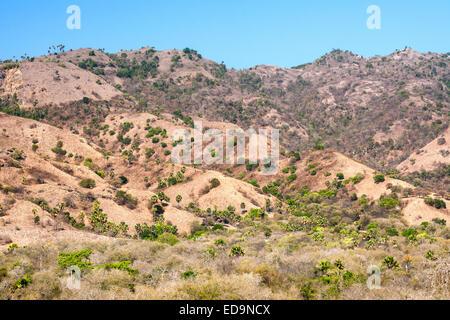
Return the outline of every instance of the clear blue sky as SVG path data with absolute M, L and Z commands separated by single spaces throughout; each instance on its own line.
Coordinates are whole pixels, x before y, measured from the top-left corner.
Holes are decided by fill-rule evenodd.
M 267 64 L 288 67 L 312 61 L 334 48 L 345 49 L 364 56 L 384 55 L 407 46 L 422 52 L 450 52 L 450 0 L 341 0 L 317 0 L 313 1 L 291 0 L 148 0 L 0 0 L 0 59 L 5 60 L 26 53 L 31 56 L 46 54 L 49 45 L 65 44 L 68 49 L 87 48 L 104 48 L 109 52 L 115 52 L 121 49 L 137 49 L 144 46 L 154 46 L 159 50 L 189 47 L 195 49 L 205 57 L 219 62 L 224 61 L 228 66 L 240 69 L 259 64 Z M 381 8 L 381 30 L 370 30 L 366 27 L 367 7 L 373 4 Z M 81 8 L 81 30 L 66 29 L 67 7 L 73 4 Z

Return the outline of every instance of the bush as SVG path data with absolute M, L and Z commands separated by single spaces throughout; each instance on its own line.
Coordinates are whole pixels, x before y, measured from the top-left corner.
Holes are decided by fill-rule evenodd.
M 214 241 L 216 242 L 214 242 L 216 246 L 226 246 L 226 244 L 225 240 L 224 240 L 220 238 L 216 240 Z
M 336 175 L 339 180 L 344 180 L 344 174 L 340 172 L 338 173 L 336 174 L 338 175 Z
M 80 181 L 79 185 L 84 188 L 92 189 L 96 187 L 96 183 L 95 180 L 88 178 Z
M 297 175 L 296 174 L 292 174 L 288 176 L 287 179 L 288 183 L 292 182 L 297 179 Z
M 99 170 L 98 170 L 94 172 L 96 173 L 96 174 L 103 179 L 105 178 L 105 173 Z
M 417 230 L 410 228 L 411 229 L 407 229 L 403 230 L 401 234 L 405 237 L 408 238 L 412 236 L 416 236 L 418 234 Z
M 17 280 L 14 286 L 14 289 L 19 289 L 29 286 L 27 285 L 31 283 L 31 277 L 29 275 L 25 275 L 24 277 Z
M 131 275 L 133 275 L 139 273 L 138 270 L 133 269 L 130 267 L 128 266 L 133 262 L 131 261 L 121 261 L 123 262 L 114 263 L 110 263 L 102 265 L 96 268 L 99 269 L 104 269 L 108 270 L 113 269 L 124 271 L 126 271 Z
M 212 227 L 212 231 L 223 230 L 225 230 L 225 227 L 221 224 L 216 224 Z
M 121 205 L 125 205 L 129 208 L 131 209 L 135 209 L 137 205 L 137 199 L 135 198 L 130 194 L 125 191 L 121 190 L 118 190 L 116 193 L 114 200 L 117 204 Z
M 136 225 L 135 228 L 137 234 L 140 239 L 149 240 L 155 240 L 160 236 L 165 233 L 170 233 L 176 235 L 178 231 L 177 226 L 174 226 L 166 224 L 162 222 L 159 223 L 155 225 L 149 226 L 145 223 L 143 225 L 139 224 Z
M 210 182 L 211 186 L 211 190 L 213 188 L 218 188 L 216 187 L 220 186 L 220 182 L 217 178 L 213 178 Z
M 165 233 L 161 235 L 155 240 L 159 242 L 168 244 L 172 246 L 179 242 L 178 238 L 173 234 L 171 233 Z
M 316 291 L 313 287 L 313 285 L 311 281 L 308 281 L 308 282 L 302 285 L 300 289 L 300 292 L 302 296 L 305 300 L 310 300 L 314 299 Z
M 387 256 L 383 261 L 383 263 L 387 268 L 392 269 L 399 268 L 399 264 L 395 259 L 395 258 L 391 256 Z
M 381 174 L 377 174 L 379 175 L 375 175 L 374 178 L 375 183 L 377 183 L 377 184 L 385 181 L 385 176 Z
M 432 221 L 437 224 L 444 226 L 446 225 L 446 221 L 445 219 L 433 218 Z
M 395 208 L 399 204 L 398 200 L 391 198 L 382 198 L 379 203 L 379 207 L 387 209 L 391 209 Z
M 128 179 L 124 176 L 119 176 L 119 178 L 121 181 L 122 185 L 124 185 L 128 183 Z
M 257 181 L 258 180 L 252 180 L 248 182 L 250 183 L 249 184 L 253 185 L 255 187 L 259 188 L 260 186 Z
M 437 256 L 436 258 L 434 251 L 430 250 L 426 253 L 426 256 L 425 254 L 426 259 L 431 260 L 437 260 Z
M 66 253 L 62 253 L 61 251 L 58 255 L 58 265 L 59 265 L 64 268 L 69 268 L 67 267 L 75 266 L 79 267 L 82 271 L 85 269 L 90 269 L 92 268 L 92 264 L 93 263 L 89 262 L 89 258 L 92 253 L 93 252 L 89 249 L 85 249 L 78 252 Z
M 445 208 L 446 208 L 446 202 L 443 200 L 435 198 L 430 197 L 426 197 L 425 196 L 424 201 L 427 205 L 433 206 L 438 209 Z
M 198 272 L 191 270 L 184 272 L 181 276 L 182 279 L 186 280 L 190 278 L 195 278 L 198 274 Z
M 209 254 L 212 259 L 213 257 L 213 259 L 217 257 L 217 251 L 213 248 L 208 248 L 204 251 Z
M 245 250 L 240 246 L 233 246 L 230 250 L 230 257 L 243 256 L 245 255 Z
M 386 234 L 389 236 L 398 236 L 399 234 L 398 230 L 395 228 L 390 228 L 386 229 Z
M 154 153 L 155 155 L 155 150 L 152 148 L 148 148 L 145 150 L 145 154 L 147 159 L 151 158 Z
M 13 151 L 12 155 L 10 156 L 15 160 L 23 160 L 24 158 L 23 151 L 19 150 L 14 148 Z

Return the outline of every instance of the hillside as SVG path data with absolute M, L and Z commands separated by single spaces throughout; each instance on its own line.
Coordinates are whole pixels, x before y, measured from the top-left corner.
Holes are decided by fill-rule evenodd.
M 35 58 L 33 62 L 19 63 L 19 71 L 13 68 L 7 71 L 1 85 L 4 94 L 10 94 L 18 90 L 22 106 L 37 100 L 36 106 L 43 106 L 49 102 L 45 91 L 53 93 L 52 89 L 56 71 L 60 72 L 63 84 L 69 79 L 80 77 L 79 81 L 69 81 L 81 89 L 68 88 L 64 90 L 74 100 L 80 99 L 83 94 L 89 98 L 99 95 L 97 100 L 105 100 L 118 93 L 118 87 L 137 109 L 154 112 L 172 112 L 179 109 L 187 113 L 211 120 L 231 122 L 243 127 L 256 126 L 273 126 L 281 129 L 284 143 L 290 148 L 308 149 L 318 143 L 358 159 L 379 170 L 393 169 L 412 154 L 443 134 L 448 127 L 449 72 L 447 66 L 450 60 L 448 54 L 420 53 L 407 48 L 384 57 L 365 58 L 346 51 L 335 50 L 312 63 L 289 69 L 270 66 L 256 66 L 247 70 L 228 70 L 225 65 L 205 59 L 193 49 L 160 51 L 147 47 L 139 50 L 109 54 L 96 50 L 85 49 L 58 53 L 52 56 Z M 44 67 L 52 69 L 45 72 L 48 76 L 44 77 L 45 88 L 39 88 L 27 71 L 35 69 L 37 75 Z M 55 95 L 57 102 L 63 102 L 67 99 Z M 26 90 L 21 90 L 21 80 Z M 92 84 L 100 79 L 101 84 Z
M 0 299 L 108 299 L 120 297 L 131 299 L 401 299 L 448 298 L 450 177 L 449 134 L 450 57 L 446 54 L 420 53 L 407 48 L 384 57 L 366 58 L 337 49 L 311 63 L 290 68 L 262 65 L 239 71 L 207 59 L 193 49 L 158 51 L 150 47 L 110 54 L 100 50 L 83 49 L 0 63 Z M 280 129 L 281 141 L 279 171 L 272 175 L 263 174 L 264 162 L 239 164 L 173 164 L 172 156 L 179 144 L 195 145 L 194 121 L 202 121 L 203 133 L 209 129 Z M 67 266 L 62 258 L 66 256 L 82 265 L 85 290 L 71 291 L 61 285 Z M 383 289 L 370 292 L 365 285 L 367 265 L 383 266 Z M 203 155 L 218 159 L 221 155 L 217 147 L 202 141 Z M 171 138 L 180 129 L 188 138 Z M 230 145 L 238 150 L 238 138 Z

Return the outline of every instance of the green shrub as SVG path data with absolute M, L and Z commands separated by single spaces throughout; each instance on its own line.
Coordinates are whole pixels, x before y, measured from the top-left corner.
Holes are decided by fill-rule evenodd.
M 213 259 L 217 257 L 217 251 L 213 248 L 208 248 L 204 251 L 209 254 L 212 259 L 213 257 Z
M 137 199 L 135 198 L 130 194 L 125 191 L 121 190 L 118 190 L 116 193 L 114 200 L 117 204 L 121 205 L 125 205 L 129 208 L 131 209 L 135 209 L 137 205 Z
M 8 246 L 8 251 L 14 251 L 14 249 L 18 249 L 20 247 L 15 243 L 13 243 Z
M 425 259 L 432 260 L 437 260 L 437 256 L 436 258 L 434 251 L 430 250 L 429 249 L 425 256 L 427 258 Z
M 225 227 L 221 224 L 216 224 L 212 227 L 212 231 L 223 230 L 225 230 Z
M 59 155 L 63 155 L 62 156 L 66 155 L 67 151 L 62 149 L 63 143 L 60 141 L 58 141 L 56 147 L 52 148 L 51 147 L 51 151 Z
M 230 257 L 243 256 L 245 255 L 245 250 L 240 246 L 236 246 L 238 245 L 234 246 L 230 249 Z
M 148 148 L 145 150 L 145 154 L 147 159 L 151 158 L 152 155 L 155 154 L 155 150 L 152 148 Z
M 60 252 L 58 255 L 58 265 L 64 268 L 67 268 L 72 266 L 76 266 L 80 268 L 80 270 L 90 269 L 92 268 L 92 264 L 89 260 L 89 258 L 92 253 L 93 252 L 89 249 L 85 249 L 77 252 L 66 253 Z
M 411 228 L 402 231 L 402 236 L 406 237 L 410 242 L 415 242 L 417 240 L 417 236 L 418 234 L 417 230 Z
M 127 178 L 124 176 L 119 176 L 119 178 L 121 181 L 122 185 L 124 185 L 128 183 L 128 178 Z
M 436 198 L 429 197 L 425 197 L 424 200 L 424 202 L 428 205 L 433 206 L 438 209 L 444 208 L 445 210 L 446 206 L 446 202 L 444 200 Z
M 444 226 L 446 225 L 446 221 L 445 219 L 433 218 L 432 221 L 437 224 L 440 225 Z
M 211 189 L 214 188 L 218 188 L 216 187 L 220 186 L 221 183 L 220 183 L 219 179 L 215 178 L 214 177 L 211 181 L 210 179 Z
M 394 269 L 399 268 L 399 264 L 395 259 L 395 258 L 391 256 L 387 256 L 383 261 L 383 265 L 390 269 Z
M 11 156 L 14 160 L 22 160 L 24 159 L 24 155 L 22 150 L 21 150 L 14 148 L 12 153 Z
M 252 180 L 248 182 L 250 183 L 249 184 L 253 185 L 255 187 L 259 188 L 260 186 L 257 181 L 258 180 Z
M 389 236 L 398 236 L 399 234 L 398 230 L 395 228 L 390 228 L 386 229 L 386 234 Z
M 91 179 L 92 178 L 88 178 L 80 181 L 79 185 L 84 188 L 92 189 L 96 187 L 96 184 L 95 180 Z
M 308 281 L 308 282 L 302 285 L 300 289 L 300 293 L 305 300 L 311 300 L 315 298 L 316 291 L 313 287 L 313 285 L 311 281 Z
M 17 280 L 14 286 L 14 289 L 19 289 L 27 287 L 31 282 L 31 277 L 29 275 L 25 275 L 24 277 Z
M 99 170 L 98 170 L 94 172 L 96 173 L 96 174 L 103 179 L 105 178 L 105 173 Z
M 143 225 L 139 224 L 138 223 L 135 227 L 137 234 L 140 239 L 149 240 L 155 240 L 161 235 L 165 233 L 171 233 L 175 235 L 176 235 L 178 231 L 177 226 L 174 226 L 166 224 L 162 222 L 159 223 L 151 226 L 148 226 L 145 222 Z
M 123 262 L 114 263 L 110 263 L 102 265 L 96 268 L 98 269 L 104 269 L 109 270 L 114 269 L 128 272 L 130 275 L 134 275 L 139 273 L 138 270 L 133 269 L 130 267 L 128 266 L 133 262 L 131 261 L 121 261 Z
M 220 238 L 216 240 L 214 241 L 216 242 L 214 242 L 216 246 L 226 246 L 226 244 L 225 240 L 224 240 Z
M 185 280 L 192 278 L 195 278 L 198 274 L 198 272 L 191 270 L 189 270 L 187 271 L 183 273 L 182 272 L 181 278 Z
M 96 171 L 98 168 L 99 167 L 95 164 L 94 164 L 92 159 L 90 158 L 85 158 L 84 163 L 83 161 L 83 165 L 90 169 L 91 170 Z
M 155 240 L 162 243 L 170 244 L 169 245 L 173 246 L 180 241 L 178 239 L 175 234 L 169 233 L 165 233 L 161 235 Z
M 373 177 L 375 182 L 376 184 L 377 182 L 377 184 L 385 181 L 385 176 L 381 174 L 378 174 Z
M 392 209 L 399 205 L 399 204 L 398 200 L 391 198 L 382 198 L 379 203 L 379 207 L 387 209 Z

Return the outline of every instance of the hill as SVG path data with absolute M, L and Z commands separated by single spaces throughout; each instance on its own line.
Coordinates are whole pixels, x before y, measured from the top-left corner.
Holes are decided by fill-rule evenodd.
M 290 68 L 262 65 L 245 70 L 235 70 L 207 59 L 193 49 L 158 51 L 149 47 L 110 54 L 100 50 L 83 49 L 0 63 L 0 299 L 350 299 L 426 299 L 449 298 L 449 215 L 450 169 L 448 143 L 449 92 L 448 54 L 420 53 L 407 48 L 384 57 L 366 58 L 337 49 L 311 63 Z M 207 129 L 279 129 L 281 138 L 279 170 L 271 175 L 264 174 L 268 163 L 251 163 L 247 156 L 243 164 L 175 163 L 172 158 L 181 144 L 193 146 L 199 141 L 192 134 L 197 120 L 202 123 L 204 135 Z M 82 268 L 83 290 L 70 290 L 62 284 L 68 268 L 74 264 Z M 366 288 L 367 266 L 381 266 L 383 287 L 378 291 Z M 209 145 L 206 134 L 201 144 L 203 155 L 220 160 L 220 145 Z M 224 141 L 222 146 L 238 149 L 241 142 L 246 142 L 245 153 L 249 153 L 248 138 Z M 185 137 L 172 138 L 175 132 L 185 132 Z M 271 165 L 277 160 L 268 156 Z

